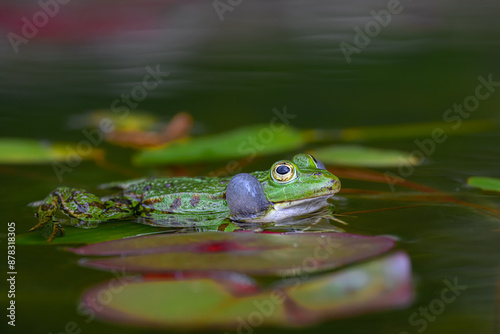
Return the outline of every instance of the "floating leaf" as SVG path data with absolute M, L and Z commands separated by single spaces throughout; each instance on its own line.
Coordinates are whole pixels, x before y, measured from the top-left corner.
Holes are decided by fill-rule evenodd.
M 125 222 L 108 222 L 101 224 L 98 228 L 92 229 L 86 229 L 67 227 L 65 225 L 66 235 L 61 238 L 56 238 L 49 244 L 53 245 L 87 243 L 100 242 L 124 238 L 143 234 L 158 233 L 165 231 L 165 229 L 135 223 Z M 16 237 L 16 243 L 22 245 L 47 245 L 46 240 L 41 237 L 39 233 L 31 232 L 30 233 L 20 234 Z
M 78 147 L 74 144 L 56 143 L 50 143 L 37 140 L 17 138 L 0 138 L 0 164 L 39 164 L 50 163 L 56 161 L 65 161 L 69 155 L 74 154 L 73 152 L 77 152 Z M 78 155 L 82 159 L 98 159 L 102 158 L 102 150 L 95 148 L 89 153 Z
M 357 265 L 339 272 L 320 276 L 309 280 L 304 277 L 283 279 L 281 283 L 264 290 L 250 286 L 239 278 L 235 279 L 214 280 L 207 278 L 195 278 L 187 280 L 168 280 L 156 278 L 128 279 L 124 276 L 120 280 L 110 281 L 87 290 L 82 297 L 82 301 L 86 308 L 99 318 L 124 324 L 164 328 L 198 329 L 205 328 L 230 328 L 242 332 L 251 333 L 253 327 L 273 325 L 286 327 L 310 325 L 325 320 L 408 306 L 412 301 L 412 291 L 410 263 L 407 255 L 401 252 L 383 258 Z
M 260 155 L 284 152 L 301 147 L 304 143 L 301 135 L 299 131 L 289 127 L 284 126 L 277 128 L 270 125 L 257 125 L 242 128 L 220 134 L 193 138 L 189 140 L 180 141 L 159 149 L 144 150 L 134 157 L 134 162 L 140 165 L 156 165 L 174 163 L 191 163 L 222 160 L 235 159 L 252 156 L 256 154 Z
M 490 191 L 496 191 L 500 192 L 500 179 L 498 178 L 488 177 L 472 176 L 474 177 L 469 177 L 467 181 L 468 185 L 479 188 L 483 190 Z
M 350 311 L 357 314 L 364 310 L 377 310 L 409 305 L 412 300 L 411 267 L 409 257 L 403 252 L 399 252 L 380 259 L 371 261 L 333 274 L 321 276 L 297 287 L 288 293 L 289 297 L 300 307 L 315 315 L 316 319 L 328 318 L 339 316 L 351 315 Z
M 415 165 L 419 163 L 418 159 L 405 152 L 394 150 L 386 150 L 366 147 L 355 145 L 335 145 L 314 150 L 311 154 L 316 158 L 320 160 L 325 164 L 329 164 L 345 166 L 364 167 L 395 167 L 403 165 Z
M 163 145 L 168 143 L 185 137 L 189 134 L 193 121 L 191 116 L 187 112 L 182 112 L 175 115 L 168 124 L 164 126 L 160 132 L 148 132 L 140 130 L 116 130 L 105 135 L 106 141 L 123 146 L 139 148 L 146 147 L 153 147 Z
M 134 272 L 151 273 L 183 271 L 205 272 L 216 271 L 231 271 L 259 275 L 296 275 L 306 268 L 310 271 L 317 271 L 331 269 L 377 255 L 386 252 L 394 246 L 394 242 L 391 238 L 363 236 L 344 233 L 263 233 L 241 232 L 226 233 L 216 232 L 194 233 L 152 235 L 94 244 L 72 249 L 73 252 L 82 255 L 119 255 L 114 257 L 91 259 L 81 262 L 87 266 L 108 270 L 117 269 Z
M 412 138 L 432 135 L 436 129 L 441 130 L 446 135 L 473 133 L 498 129 L 498 123 L 487 120 L 474 120 L 463 122 L 459 130 L 454 130 L 445 122 L 403 124 L 384 126 L 374 126 L 340 129 L 321 129 L 299 130 L 283 125 L 278 127 L 274 124 L 268 124 L 245 127 L 215 135 L 199 137 L 176 143 L 160 149 L 142 151 L 134 157 L 134 162 L 139 165 L 157 165 L 173 163 L 189 163 L 246 158 L 250 156 L 271 154 L 284 152 L 300 148 L 306 143 L 343 141 L 347 142 L 363 140 L 388 140 L 398 138 Z
M 230 221 L 223 222 L 218 226 L 192 227 L 179 228 L 165 227 L 158 225 L 145 225 L 128 221 L 121 222 L 108 222 L 100 224 L 96 228 L 86 229 L 64 226 L 66 233 L 64 237 L 54 239 L 50 244 L 53 245 L 60 245 L 83 244 L 95 243 L 132 237 L 143 235 L 166 233 L 187 232 L 200 232 L 217 230 L 219 231 L 230 232 L 241 228 Z M 39 233 L 31 232 L 30 233 L 20 234 L 16 237 L 16 243 L 24 245 L 47 245 L 46 238 L 44 239 Z M 50 235 L 51 230 L 44 232 Z

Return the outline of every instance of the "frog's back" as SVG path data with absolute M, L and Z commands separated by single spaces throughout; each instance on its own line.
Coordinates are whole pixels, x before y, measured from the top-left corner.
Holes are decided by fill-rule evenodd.
M 124 191 L 124 197 L 130 198 L 139 205 L 142 211 L 152 215 L 177 213 L 178 214 L 203 214 L 223 212 L 229 211 L 225 197 L 226 188 L 231 178 L 199 177 L 192 178 L 188 177 L 177 177 L 173 178 L 159 178 L 130 184 Z

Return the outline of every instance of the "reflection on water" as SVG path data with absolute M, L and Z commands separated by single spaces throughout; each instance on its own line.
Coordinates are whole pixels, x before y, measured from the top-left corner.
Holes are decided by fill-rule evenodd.
M 495 39 L 498 29 L 494 14 L 500 5 L 492 0 L 473 4 L 438 3 L 429 0 L 416 2 L 402 1 L 318 1 L 304 3 L 300 1 L 254 1 L 241 4 L 225 12 L 225 21 L 220 21 L 211 2 L 148 1 L 144 3 L 109 1 L 105 3 L 90 2 L 60 5 L 56 14 L 47 16 L 46 24 L 38 18 L 47 11 L 37 5 L 4 4 L 0 15 L 0 27 L 8 38 L 0 40 L 0 64 L 4 78 L 2 85 L 13 96 L 52 94 L 54 89 L 61 95 L 116 96 L 139 81 L 144 67 L 160 64 L 163 69 L 172 73 L 172 78 L 153 93 L 156 98 L 175 98 L 195 90 L 217 91 L 249 89 L 253 91 L 264 83 L 264 88 L 277 89 L 303 87 L 304 81 L 318 85 L 329 84 L 333 94 L 337 85 L 366 84 L 366 80 L 390 83 L 395 73 L 369 76 L 366 70 L 375 71 L 377 66 L 388 67 L 403 63 L 409 72 L 413 66 L 420 67 L 422 61 L 435 58 L 438 63 L 449 51 L 461 57 L 477 53 L 477 61 L 487 61 L 493 66 L 494 55 L 482 52 L 497 50 Z M 432 71 L 439 72 L 441 68 L 435 65 Z

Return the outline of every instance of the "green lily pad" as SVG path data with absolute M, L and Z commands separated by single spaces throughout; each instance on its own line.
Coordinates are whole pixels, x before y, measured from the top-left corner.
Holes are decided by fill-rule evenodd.
M 13 138 L 0 138 L 0 163 L 9 163 L 13 164 L 30 163 L 49 163 L 53 161 L 58 161 L 64 159 L 65 155 L 51 144 L 36 140 Z
M 500 179 L 498 178 L 488 177 L 472 176 L 474 177 L 469 177 L 467 181 L 468 185 L 488 191 L 496 191 L 500 192 Z
M 193 272 L 225 272 L 230 271 L 255 275 L 267 275 L 290 276 L 301 274 L 305 270 L 312 272 L 332 269 L 384 253 L 394 247 L 394 240 L 386 237 L 375 237 L 341 233 L 264 233 L 242 232 L 225 233 L 217 232 L 166 234 L 145 236 L 112 241 L 70 249 L 74 253 L 81 255 L 118 255 L 113 257 L 86 259 L 80 263 L 86 266 L 107 270 L 117 269 L 132 272 L 150 273 Z
M 230 232 L 241 228 L 231 222 L 221 222 L 222 226 L 214 226 L 183 228 L 175 228 L 146 225 L 125 221 L 123 222 L 107 222 L 102 224 L 98 224 L 97 228 L 86 229 L 64 226 L 66 233 L 64 237 L 55 238 L 49 245 L 64 245 L 87 244 L 96 243 L 133 237 L 142 235 L 157 234 L 169 232 L 175 233 L 181 230 L 199 231 L 218 230 Z M 45 238 L 40 235 L 40 233 L 34 232 L 25 233 L 17 235 L 16 239 L 16 243 L 22 245 L 47 245 L 46 239 L 46 235 L 51 233 L 51 231 L 46 230 L 42 232 L 45 234 Z
M 17 138 L 0 138 L 0 164 L 44 164 L 56 161 L 65 161 L 71 152 L 78 152 L 78 149 L 75 144 L 61 143 L 50 143 L 37 140 Z M 103 151 L 95 148 L 89 153 L 80 155 L 78 156 L 82 159 L 95 159 L 101 157 Z
M 301 147 L 304 143 L 301 134 L 298 130 L 282 125 L 278 127 L 265 124 L 241 128 L 231 131 L 219 134 L 201 137 L 197 137 L 186 140 L 175 142 L 162 148 L 156 149 L 150 149 L 139 152 L 134 158 L 134 162 L 139 165 L 157 165 L 173 163 L 192 163 L 233 159 L 238 159 L 252 157 L 259 155 L 278 153 L 295 149 Z
M 217 328 L 231 329 L 240 332 L 251 333 L 253 328 L 264 326 L 294 327 L 314 324 L 327 319 L 334 319 L 407 306 L 411 303 L 413 298 L 410 263 L 407 254 L 400 252 L 386 257 L 351 267 L 342 271 L 313 278 L 299 277 L 284 279 L 276 285 L 263 289 L 244 280 L 237 276 L 227 276 L 220 281 L 202 277 L 180 280 L 155 277 L 134 279 L 124 277 L 100 284 L 86 291 L 82 297 L 83 304 L 90 313 L 101 319 L 123 324 L 160 328 L 194 329 Z
M 108 222 L 104 224 L 100 224 L 98 228 L 91 229 L 87 229 L 68 227 L 65 226 L 66 233 L 64 237 L 55 238 L 49 245 L 61 245 L 89 243 L 93 243 L 119 239 L 145 234 L 158 233 L 165 231 L 165 229 L 139 224 L 127 222 Z M 47 245 L 46 239 L 44 239 L 38 232 L 28 232 L 30 233 L 19 234 L 16 238 L 16 243 L 20 245 Z
M 372 148 L 356 145 L 336 145 L 322 148 L 312 151 L 311 154 L 316 158 L 320 160 L 325 164 L 358 167 L 395 167 L 403 165 L 417 165 L 420 161 L 408 153 L 396 150 L 389 150 Z

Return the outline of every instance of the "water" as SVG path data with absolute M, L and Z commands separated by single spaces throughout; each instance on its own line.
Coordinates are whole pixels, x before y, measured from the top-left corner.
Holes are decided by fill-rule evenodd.
M 248 124 L 270 122 L 273 108 L 286 109 L 295 116 L 290 125 L 300 128 L 339 128 L 443 120 L 446 110 L 474 94 L 480 76 L 500 81 L 497 13 L 499 5 L 493 1 L 446 3 L 427 1 L 401 2 L 403 9 L 364 46 L 347 61 L 339 46 L 342 41 L 354 45 L 355 26 L 362 28 L 374 19 L 369 12 L 387 9 L 388 1 L 303 2 L 297 1 L 242 2 L 220 20 L 211 2 L 148 2 L 139 6 L 132 3 L 68 3 L 16 53 L 6 38 L 0 41 L 0 92 L 2 100 L 0 130 L 1 136 L 77 142 L 84 139 L 81 130 L 70 127 L 72 117 L 93 109 L 107 108 L 143 81 L 147 66 L 171 73 L 132 110 L 145 110 L 166 118 L 181 110 L 189 111 L 196 121 L 196 133 L 218 132 Z M 499 217 L 480 210 L 455 204 L 426 201 L 417 207 L 344 216 L 349 232 L 373 235 L 391 235 L 399 238 L 398 247 L 411 255 L 417 299 L 410 308 L 326 323 L 298 332 L 407 333 L 492 333 L 496 318 L 498 328 Z M 109 278 L 110 274 L 79 267 L 77 256 L 66 253 L 57 247 L 17 246 L 16 330 L 37 333 L 71 332 L 72 322 L 83 332 L 110 332 L 135 333 L 141 330 L 93 321 L 88 323 L 76 311 L 79 295 L 87 287 Z M 462 186 L 470 175 L 500 176 L 500 134 L 496 132 L 452 137 L 437 146 L 434 153 L 408 179 L 452 194 L 466 201 L 498 207 L 500 195 L 471 190 Z M 130 177 L 114 170 L 100 168 L 92 162 L 83 162 L 59 181 L 51 166 L 0 166 L 2 221 L 15 221 L 17 233 L 23 233 L 34 224 L 33 210 L 25 204 L 42 198 L 57 186 L 64 185 L 95 189 L 97 184 Z M 383 199 L 340 194 L 339 209 L 340 213 L 412 205 L 395 197 Z M 448 281 L 468 286 L 441 313 L 422 322 L 419 307 L 429 307 L 441 294 Z M 4 33 L 20 31 L 22 16 L 31 18 L 41 7 L 4 5 L 0 28 Z M 157 175 L 168 172 L 129 166 L 129 151 L 103 144 L 111 161 L 138 175 Z M 470 114 L 469 119 L 498 118 L 500 91 L 495 90 Z M 343 188 L 390 191 L 388 185 L 343 179 Z M 410 151 L 417 148 L 414 139 L 366 144 L 372 146 Z M 284 154 L 261 158 L 245 170 L 263 170 Z M 204 174 L 223 166 L 225 162 L 187 168 L 191 173 Z M 289 332 L 283 329 L 256 328 L 255 332 Z M 104 16 L 91 16 L 98 11 Z

